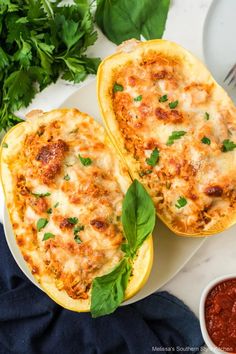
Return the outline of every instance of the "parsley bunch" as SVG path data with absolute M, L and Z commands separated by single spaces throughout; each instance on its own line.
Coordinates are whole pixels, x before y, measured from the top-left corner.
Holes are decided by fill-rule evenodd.
M 42 90 L 51 83 L 56 81 L 60 75 L 64 79 L 77 83 L 84 80 L 88 74 L 95 74 L 99 63 L 99 58 L 89 58 L 84 54 L 88 46 L 92 45 L 97 40 L 97 34 L 94 30 L 93 20 L 90 11 L 90 7 L 87 0 L 74 0 L 72 5 L 63 6 L 58 0 L 51 1 L 47 0 L 0 0 L 0 84 L 1 88 L 0 97 L 0 130 L 6 130 L 20 121 L 14 112 L 22 107 L 27 107 L 37 92 Z

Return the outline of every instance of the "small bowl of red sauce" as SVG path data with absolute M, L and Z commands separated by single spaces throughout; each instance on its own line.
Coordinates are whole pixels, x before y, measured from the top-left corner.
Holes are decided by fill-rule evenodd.
M 202 334 L 206 344 L 213 353 L 236 353 L 236 274 L 231 274 L 229 275 L 220 277 L 212 281 L 204 290 L 201 297 L 200 306 L 200 322 Z

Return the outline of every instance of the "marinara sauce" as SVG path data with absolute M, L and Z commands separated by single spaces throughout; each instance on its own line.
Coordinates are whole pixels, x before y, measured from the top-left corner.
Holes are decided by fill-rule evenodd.
M 225 351 L 232 353 L 236 353 L 236 279 L 232 279 L 226 280 L 216 285 L 209 293 L 206 299 L 205 306 L 205 317 L 207 330 L 209 335 L 216 346 Z

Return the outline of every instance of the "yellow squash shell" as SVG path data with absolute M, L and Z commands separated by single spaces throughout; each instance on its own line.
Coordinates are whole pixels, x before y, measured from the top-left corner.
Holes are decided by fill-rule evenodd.
M 159 54 L 164 57 L 166 55 L 175 58 L 183 63 L 184 66 L 191 76 L 193 80 L 198 80 L 214 87 L 214 98 L 220 102 L 224 102 L 230 109 L 235 110 L 234 106 L 231 100 L 224 90 L 218 85 L 204 65 L 190 53 L 178 45 L 172 42 L 164 40 L 152 40 L 144 42 L 139 42 L 135 40 L 131 40 L 121 46 L 116 53 L 104 59 L 99 67 L 97 77 L 97 95 L 101 114 L 108 134 L 111 140 L 126 164 L 133 179 L 136 179 L 143 183 L 143 181 L 140 177 L 139 173 L 139 164 L 132 155 L 125 147 L 125 143 L 113 108 L 113 96 L 114 74 L 115 72 L 131 62 L 137 61 L 144 57 L 150 51 Z M 165 223 L 167 227 L 180 236 L 189 236 L 200 237 L 209 236 L 223 231 L 236 223 L 236 210 L 223 216 L 213 225 L 207 229 L 199 232 L 180 232 L 177 228 L 172 225 L 170 221 L 157 211 L 158 217 Z M 145 187 L 151 192 L 152 192 L 145 183 Z
M 103 139 L 103 143 L 119 157 L 114 149 L 103 128 L 99 124 L 86 114 L 82 113 L 76 109 L 61 109 L 42 114 L 42 111 L 35 111 L 26 121 L 15 126 L 6 134 L 2 142 L 0 151 L 1 169 L 1 181 L 4 191 L 5 201 L 12 226 L 19 218 L 18 212 L 15 204 L 14 191 L 14 172 L 9 169 L 8 160 L 20 150 L 27 134 L 32 131 L 36 131 L 39 126 L 44 124 L 47 125 L 51 121 L 56 119 L 65 121 L 73 125 L 74 122 L 83 124 L 84 120 L 89 120 L 92 134 L 99 134 L 99 139 Z M 153 261 L 153 247 L 152 236 L 150 235 L 140 248 L 134 261 L 133 266 L 132 274 L 129 280 L 125 295 L 125 299 L 132 297 L 142 288 L 147 280 L 151 270 Z M 42 289 L 57 303 L 67 309 L 78 312 L 86 312 L 90 311 L 90 295 L 88 299 L 74 299 L 67 294 L 64 290 L 58 290 L 61 288 L 56 285 L 54 279 L 47 276 L 40 277 L 35 274 L 33 274 Z M 131 181 L 126 168 L 120 160 L 120 168 L 118 172 L 122 174 L 122 178 L 126 179 L 128 186 Z M 30 264 L 27 264 L 31 271 L 32 271 Z

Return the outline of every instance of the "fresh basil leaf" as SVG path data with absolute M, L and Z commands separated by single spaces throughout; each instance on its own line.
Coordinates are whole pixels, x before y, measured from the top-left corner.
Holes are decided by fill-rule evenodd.
M 231 141 L 228 139 L 227 139 L 223 141 L 222 150 L 224 152 L 232 151 L 236 148 L 236 144 L 232 141 Z
M 47 211 L 48 214 L 52 214 L 52 208 L 49 208 Z
M 47 233 L 45 233 L 42 240 L 44 241 L 50 239 L 50 238 L 54 238 L 55 236 L 55 235 L 49 232 Z
M 92 164 L 92 160 L 88 157 L 82 157 L 80 154 L 79 157 L 80 161 L 84 166 L 88 166 Z
M 58 207 L 59 203 L 60 202 L 56 202 L 53 207 L 56 208 Z
M 129 262 L 125 257 L 120 262 L 111 272 L 100 277 L 96 277 L 93 281 L 92 285 L 91 300 L 91 306 L 90 310 L 93 318 L 106 315 L 111 313 L 115 311 L 118 306 L 120 305 L 123 300 L 125 295 L 125 291 L 127 287 L 129 278 L 131 271 L 131 266 Z
M 111 1 L 103 0 L 97 0 L 97 7 L 95 15 L 95 19 L 102 32 L 114 43 L 119 44 L 124 41 L 133 38 L 140 39 L 141 35 L 148 39 L 154 39 L 162 37 L 165 27 L 170 1 L 168 0 L 123 0 L 109 0 Z
M 168 96 L 166 95 L 164 95 L 159 98 L 159 102 L 166 102 L 168 100 Z
M 210 145 L 211 144 L 211 140 L 205 136 L 201 139 L 201 142 L 204 144 Z
M 176 205 L 175 203 L 176 208 L 180 208 L 179 209 L 185 206 L 186 204 L 187 206 L 187 201 L 184 197 L 180 197 L 177 201 Z
M 142 95 L 140 95 L 134 98 L 135 103 L 136 102 L 138 102 L 142 101 Z
M 122 85 L 115 83 L 113 87 L 113 92 L 115 93 L 116 92 L 120 92 L 118 91 L 122 92 L 124 89 Z
M 40 218 L 37 222 L 36 228 L 37 226 L 37 231 L 41 231 L 48 223 L 48 220 L 44 218 Z
M 171 135 L 170 135 L 166 144 L 170 146 L 171 145 L 175 142 L 174 141 L 179 139 L 187 133 L 184 131 L 173 131 Z
M 129 247 L 130 252 L 130 256 L 133 257 L 146 238 L 151 234 L 154 228 L 155 224 L 155 208 L 153 202 L 151 198 L 143 186 L 136 180 L 134 180 L 127 192 L 123 201 L 122 210 L 122 222 L 124 231 Z
M 157 163 L 159 160 L 159 151 L 156 147 L 152 152 L 150 158 L 147 158 L 146 161 L 147 164 L 154 167 Z
M 71 217 L 67 218 L 68 222 L 73 225 L 77 224 L 78 222 L 78 218 L 76 217 Z
M 172 109 L 176 108 L 179 102 L 178 101 L 178 100 L 174 101 L 169 103 L 169 108 Z
M 51 193 L 47 192 L 45 193 L 31 193 L 32 195 L 38 198 L 42 197 L 46 197 L 51 195 Z

